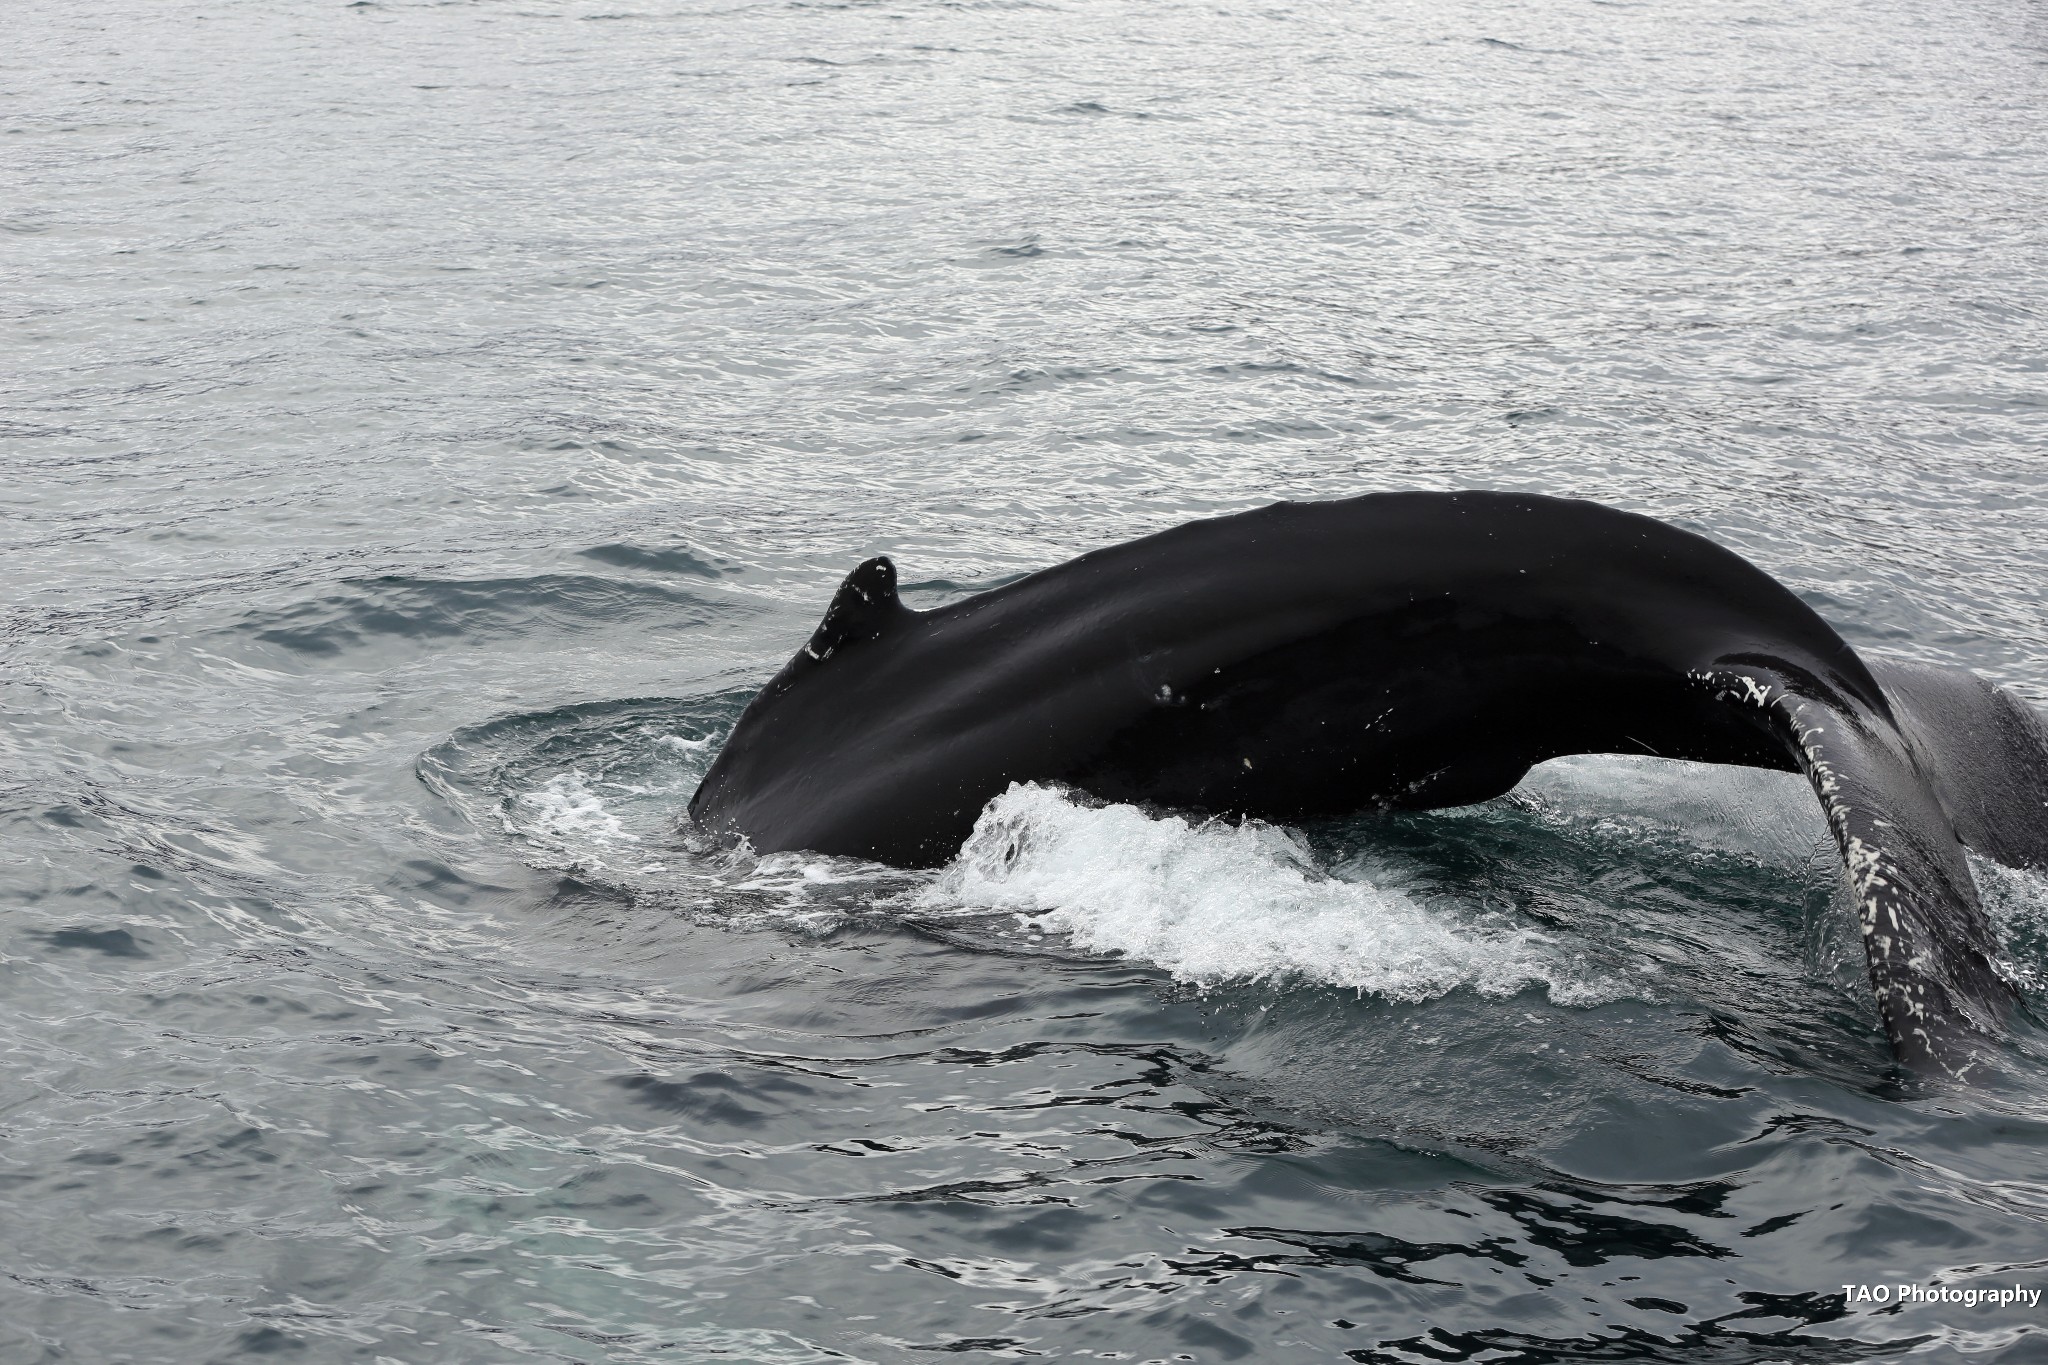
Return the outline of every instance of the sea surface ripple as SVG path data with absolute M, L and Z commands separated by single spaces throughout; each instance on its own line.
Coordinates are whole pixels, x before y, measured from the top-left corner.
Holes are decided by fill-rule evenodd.
M 761 1362 L 1012 1360 L 1472 1362 L 2048 1360 L 2048 1308 L 1845 1302 L 1844 1283 L 2048 1288 L 2048 880 L 1977 868 L 2029 1004 L 1993 1080 L 1963 1091 L 1921 1088 L 1891 1070 L 1825 831 L 1796 779 L 1637 761 L 1560 762 L 1485 807 L 1300 830 L 1206 825 L 1022 787 L 997 801 L 962 858 L 936 873 L 693 849 L 676 822 L 745 699 L 799 644 L 846 568 L 886 551 L 922 607 L 1199 515 L 1384 489 L 1486 487 L 1591 497 L 1706 532 L 1780 576 L 1862 648 L 1971 667 L 2048 704 L 2048 14 L 2039 2 L 1480 0 L 1232 4 L 1163 0 L 104 0 L 13 0 L 0 47 L 0 319 L 0 539 L 0 1361 Z

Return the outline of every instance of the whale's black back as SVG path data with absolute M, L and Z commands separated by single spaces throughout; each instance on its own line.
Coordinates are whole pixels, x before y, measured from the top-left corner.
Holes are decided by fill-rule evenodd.
M 1687 677 L 1731 650 L 1754 645 L 1868 703 L 1882 704 L 1877 683 L 1834 631 L 1776 582 L 1717 545 L 1656 521 L 1581 502 L 1499 494 L 1388 494 L 1330 503 L 1285 504 L 1189 525 L 1092 554 L 930 613 L 903 609 L 886 560 L 862 565 L 841 589 L 817 634 L 749 708 L 691 806 L 699 823 L 744 834 L 760 849 L 804 847 L 907 864 L 943 862 L 961 844 L 984 803 L 1014 780 L 1067 781 L 1103 796 L 1275 819 L 1377 807 L 1457 805 L 1506 791 L 1529 765 L 1563 753 L 1617 751 L 1786 767 L 1791 760 L 1751 719 L 1714 704 Z

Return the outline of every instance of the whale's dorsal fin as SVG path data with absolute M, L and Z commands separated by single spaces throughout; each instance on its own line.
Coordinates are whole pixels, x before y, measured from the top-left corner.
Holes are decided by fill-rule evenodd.
M 803 652 L 820 663 L 850 644 L 877 638 L 911 613 L 899 600 L 895 566 L 887 556 L 879 556 L 863 562 L 845 578 Z
M 1804 772 L 1822 806 L 1854 891 L 1873 992 L 1899 1059 L 1919 1071 L 1944 1071 L 1958 1078 L 1984 1057 L 1985 1045 L 1999 1030 L 2013 994 L 1994 964 L 1997 941 L 1979 901 L 1956 828 L 1914 746 L 1886 719 L 1845 703 L 1827 685 L 1797 669 L 1731 661 L 1691 676 L 1725 702 L 1752 709 Z

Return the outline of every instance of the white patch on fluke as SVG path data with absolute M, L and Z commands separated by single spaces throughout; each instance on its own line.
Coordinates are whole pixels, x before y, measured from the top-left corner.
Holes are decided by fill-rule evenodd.
M 1150 962 L 1192 983 L 1299 980 L 1410 1001 L 1437 997 L 1464 986 L 1501 997 L 1541 984 L 1558 1004 L 1596 1004 L 1630 993 L 1625 985 L 1597 976 L 1532 929 L 1479 922 L 1479 916 L 1322 872 L 1299 835 L 1254 821 L 1239 825 L 1151 817 L 1131 806 L 1087 807 L 1037 785 L 1014 785 L 987 806 L 958 858 L 916 898 L 920 909 L 1014 910 L 1031 931 L 1063 934 L 1078 948 Z

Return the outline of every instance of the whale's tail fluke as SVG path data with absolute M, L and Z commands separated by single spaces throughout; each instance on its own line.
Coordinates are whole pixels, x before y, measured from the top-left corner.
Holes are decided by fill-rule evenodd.
M 1888 698 L 1901 729 L 1915 745 L 1930 782 L 1962 841 L 1980 854 L 2013 868 L 2048 869 L 2048 723 L 2020 697 L 1968 671 L 1886 659 L 1865 659 Z
M 1794 758 L 1820 801 L 1853 888 L 1876 1002 L 1898 1058 L 1916 1071 L 1962 1076 L 1983 1058 L 1991 1039 L 2001 1033 L 2014 993 L 1995 965 L 1996 939 L 1976 892 L 1963 851 L 1963 822 L 1949 810 L 1948 791 L 1953 789 L 1972 820 L 1984 817 L 1991 794 L 1972 785 L 1973 764 L 1984 764 L 1984 783 L 2040 774 L 2024 757 L 1995 763 L 1993 722 L 2011 724 L 2005 703 L 2023 704 L 1991 687 L 1989 698 L 1945 681 L 1920 688 L 1927 721 L 1895 726 L 1837 696 L 1827 684 L 1804 673 L 1742 663 L 1694 675 L 1725 702 L 1750 708 Z M 1996 821 L 1968 827 L 1999 847 L 1981 850 L 2004 861 L 1999 850 L 2030 847 L 2024 821 Z M 1965 740 L 1935 760 L 1919 733 L 1923 725 L 1954 729 Z M 1978 720 L 1959 727 L 1954 718 L 1970 707 Z

